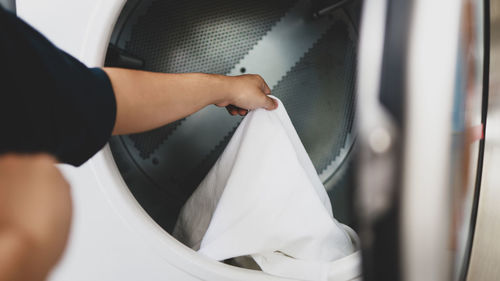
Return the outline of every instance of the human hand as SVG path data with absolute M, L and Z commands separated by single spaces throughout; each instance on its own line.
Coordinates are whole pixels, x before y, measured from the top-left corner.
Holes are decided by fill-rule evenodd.
M 244 74 L 246 75 L 234 76 L 224 76 L 225 82 L 225 97 L 222 102 L 216 103 L 217 106 L 225 106 L 228 111 L 231 115 L 236 115 L 238 114 L 242 116 L 246 115 L 249 110 L 260 108 L 264 108 L 268 110 L 276 109 L 278 105 L 277 101 L 269 97 L 271 90 L 264 80 L 260 75 L 250 74 Z
M 67 241 L 71 217 L 71 203 L 69 185 L 55 166 L 55 160 L 49 156 L 41 154 L 37 155 L 12 155 L 0 156 L 0 280 L 44 280 L 51 269 L 61 256 Z

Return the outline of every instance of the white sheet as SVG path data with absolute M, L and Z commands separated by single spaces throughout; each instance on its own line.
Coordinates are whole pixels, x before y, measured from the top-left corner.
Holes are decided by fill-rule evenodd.
M 235 257 L 251 255 L 263 271 L 275 275 L 304 280 L 326 280 L 331 262 L 354 252 L 353 243 L 341 224 L 334 219 L 329 198 L 281 102 L 277 110 L 271 111 L 260 109 L 250 112 L 241 123 L 221 156 L 183 208 L 174 231 L 174 236 L 186 245 L 215 260 L 223 260 Z

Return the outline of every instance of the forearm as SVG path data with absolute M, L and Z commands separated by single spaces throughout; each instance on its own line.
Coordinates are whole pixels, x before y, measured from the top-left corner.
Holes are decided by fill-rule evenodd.
M 219 75 L 197 73 L 175 74 L 154 73 L 141 71 L 113 68 L 103 68 L 110 78 L 114 91 L 117 104 L 117 114 L 113 134 L 125 134 L 146 131 L 185 117 L 211 104 L 221 103 L 224 99 L 226 94 L 224 81 L 227 77 Z

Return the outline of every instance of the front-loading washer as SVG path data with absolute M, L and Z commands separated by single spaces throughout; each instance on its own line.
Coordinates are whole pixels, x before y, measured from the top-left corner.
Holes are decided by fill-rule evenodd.
M 166 72 L 202 71 L 222 74 L 261 73 L 270 84 L 274 93 L 282 98 L 297 119 L 296 124 L 310 153 L 324 182 L 334 191 L 332 180 L 341 183 L 340 167 L 347 161 L 355 136 L 349 134 L 353 125 L 355 59 L 358 30 L 359 3 L 347 3 L 331 13 L 313 15 L 312 5 L 303 1 L 118 1 L 17 1 L 17 13 L 39 29 L 58 46 L 90 65 L 114 65 Z M 249 270 L 210 260 L 195 253 L 169 235 L 179 209 L 221 152 L 240 118 L 232 118 L 220 109 L 208 108 L 198 114 L 151 132 L 113 138 L 109 146 L 80 168 L 62 167 L 72 186 L 75 212 L 71 239 L 64 259 L 52 276 L 53 280 L 140 280 L 275 280 L 279 278 L 254 270 Z M 360 255 L 359 251 L 332 263 L 331 278 L 339 281 L 360 278 Z M 303 100 L 299 95 L 309 90 L 312 98 Z M 331 7 L 332 3 L 319 3 L 318 9 Z M 280 48 L 289 54 L 275 53 Z M 295 94 L 287 100 L 288 92 Z M 333 62 L 338 67 L 328 68 Z M 264 47 L 270 44 L 275 50 Z
M 368 0 L 362 1 L 225 1 L 45 0 L 16 0 L 17 14 L 41 31 L 58 46 L 91 66 L 116 66 L 167 72 L 203 71 L 225 74 L 260 73 L 282 99 L 331 197 L 334 213 L 340 220 L 359 230 L 363 250 L 332 263 L 330 280 L 353 280 L 361 277 L 361 254 L 363 258 L 364 278 L 368 280 L 449 280 L 453 266 L 460 273 L 464 259 L 446 245 L 463 244 L 463 256 L 468 257 L 470 212 L 458 217 L 450 208 L 461 210 L 475 199 L 476 164 L 480 162 L 479 138 L 471 142 L 471 127 L 485 123 L 476 117 L 481 114 L 483 65 L 482 36 L 483 1 Z M 60 166 L 73 188 L 74 216 L 69 245 L 63 259 L 50 277 L 54 280 L 284 280 L 259 271 L 240 268 L 208 259 L 187 248 L 169 235 L 179 209 L 222 150 L 239 120 L 221 114 L 212 108 L 151 132 L 113 138 L 107 146 L 81 167 Z M 451 180 L 450 175 L 473 167 L 466 177 Z M 455 229 L 464 229 L 458 243 Z

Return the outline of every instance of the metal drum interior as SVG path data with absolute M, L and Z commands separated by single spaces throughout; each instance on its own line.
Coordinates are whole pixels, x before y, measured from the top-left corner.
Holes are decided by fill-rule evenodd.
M 350 160 L 355 141 L 354 120 L 354 94 L 358 23 L 360 6 L 359 1 L 293 1 L 189 0 L 183 1 L 158 0 L 154 1 L 128 1 L 116 25 L 107 54 L 106 65 L 135 68 L 166 73 L 200 72 L 233 75 L 248 73 L 261 74 L 272 89 L 272 94 L 281 99 L 332 200 L 334 213 L 340 221 L 351 224 L 350 205 L 351 180 L 349 176 L 351 168 Z M 150 216 L 169 233 L 172 229 L 181 208 L 222 152 L 242 118 L 230 116 L 224 109 L 210 106 L 197 113 L 163 127 L 144 133 L 114 137 L 110 143 L 113 156 L 125 182 L 137 200 Z

